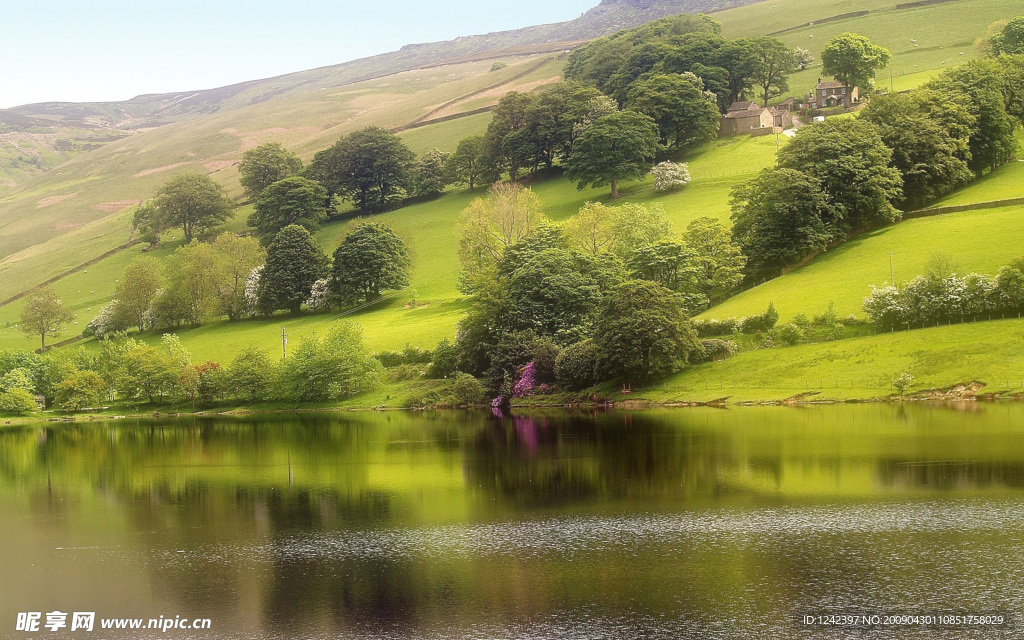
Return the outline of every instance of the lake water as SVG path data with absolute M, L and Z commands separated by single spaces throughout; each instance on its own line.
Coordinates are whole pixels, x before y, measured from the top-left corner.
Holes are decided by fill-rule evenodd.
M 378 413 L 39 424 L 0 430 L 0 638 L 350 638 L 359 639 L 582 638 L 1009 638 L 1024 635 L 1024 617 L 1013 628 L 928 625 L 878 628 L 804 625 L 800 616 L 834 614 L 999 614 L 1019 617 L 1024 610 L 1024 404 L 964 404 L 953 406 L 844 406 L 671 410 L 628 413 Z M 18 632 L 18 613 L 96 612 L 96 631 Z M 99 631 L 100 618 L 210 619 L 209 630 Z

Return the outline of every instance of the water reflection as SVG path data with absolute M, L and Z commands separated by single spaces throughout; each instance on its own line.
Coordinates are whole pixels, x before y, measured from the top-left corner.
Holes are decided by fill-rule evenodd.
M 867 406 L 784 409 L 690 410 L 625 413 L 394 413 L 216 418 L 36 426 L 0 431 L 0 575 L 16 578 L 0 582 L 0 630 L 25 610 L 94 610 L 106 616 L 185 615 L 218 621 L 213 637 L 642 637 L 743 638 L 816 637 L 792 626 L 792 612 L 818 608 L 1018 608 L 1024 572 L 1022 407 L 1017 405 Z M 932 632 L 918 637 L 973 637 Z

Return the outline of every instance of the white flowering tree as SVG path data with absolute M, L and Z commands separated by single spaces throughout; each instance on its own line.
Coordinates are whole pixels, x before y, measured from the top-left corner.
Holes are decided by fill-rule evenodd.
M 669 161 L 665 161 L 658 164 L 650 171 L 655 180 L 654 189 L 659 192 L 664 192 L 680 188 L 686 185 L 692 180 L 686 163 L 674 163 Z

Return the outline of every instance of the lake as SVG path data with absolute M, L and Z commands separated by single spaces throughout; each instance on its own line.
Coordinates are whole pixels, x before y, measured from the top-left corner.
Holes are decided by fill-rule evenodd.
M 947 406 L 879 405 L 658 410 L 639 412 L 512 412 L 349 413 L 48 423 L 0 430 L 0 637 L 469 639 L 474 638 L 610 639 L 615 638 L 1018 638 L 1024 609 L 1024 405 L 966 403 Z M 95 612 L 94 632 L 43 629 L 37 635 L 17 630 L 28 612 Z M 209 629 L 99 631 L 100 620 L 209 621 Z M 984 626 L 949 617 L 883 618 L 892 615 L 1005 615 L 1004 625 Z

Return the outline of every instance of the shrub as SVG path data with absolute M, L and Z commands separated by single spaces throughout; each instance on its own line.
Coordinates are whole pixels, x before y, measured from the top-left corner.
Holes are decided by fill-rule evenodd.
M 490 69 L 491 73 L 502 69 L 507 68 L 508 64 L 502 61 L 496 61 Z
M 773 344 L 784 344 L 789 346 L 793 346 L 802 342 L 805 336 L 804 330 L 792 323 L 788 323 L 774 328 L 769 333 L 769 337 Z
M 302 341 L 294 354 L 283 363 L 282 386 L 285 393 L 290 399 L 302 401 L 321 401 L 342 399 L 372 388 L 378 383 L 382 373 L 382 368 L 379 362 L 367 353 L 363 344 L 362 330 L 358 325 L 343 321 L 332 327 L 322 340 L 314 333 Z
M 736 343 L 730 340 L 710 339 L 700 340 L 698 349 L 691 353 L 691 361 L 695 359 L 701 362 L 712 361 L 716 361 L 727 358 L 737 353 L 739 349 Z
M 31 394 L 35 389 L 35 385 L 33 381 L 32 372 L 25 368 L 19 367 L 9 371 L 0 378 L 0 392 L 6 392 L 15 389 L 21 389 Z
M 734 334 L 740 332 L 740 321 L 735 318 L 729 318 L 721 320 L 711 319 L 693 321 L 693 327 L 698 337 L 704 338 Z
M 767 333 L 776 325 L 779 315 L 775 308 L 773 303 L 769 303 L 767 310 L 761 314 L 747 317 L 741 320 L 740 324 L 741 332 L 746 334 Z
M 310 312 L 317 313 L 324 312 L 330 310 L 330 282 L 327 278 L 322 278 L 313 283 L 309 297 L 304 304 Z
M 453 389 L 453 396 L 457 403 L 461 405 L 473 405 L 478 404 L 484 400 L 484 389 L 482 384 L 474 377 L 468 374 L 460 373 L 456 377 Z
M 914 376 L 908 373 L 904 372 L 895 377 L 892 381 L 892 385 L 900 397 L 904 396 L 913 384 L 915 380 Z
M 587 339 L 562 349 L 555 361 L 555 376 L 558 384 L 572 390 L 580 390 L 594 385 L 597 381 L 596 369 L 597 365 L 597 347 L 591 340 Z
M 102 308 L 99 312 L 87 325 L 83 333 L 83 337 L 93 337 L 102 338 L 112 333 L 122 331 L 128 328 L 121 320 L 121 314 L 118 308 L 118 300 L 113 300 Z
M 229 366 L 226 377 L 226 391 L 233 397 L 250 402 L 266 401 L 273 398 L 277 366 L 266 352 L 258 347 L 250 346 L 237 355 Z
M 458 352 L 457 348 L 446 337 L 439 342 L 432 355 L 431 364 L 428 375 L 432 378 L 448 378 L 454 376 L 457 370 Z
M 31 393 L 21 388 L 14 388 L 0 394 L 0 411 L 17 414 L 25 414 L 37 412 L 38 408 L 35 399 Z
M 422 365 L 406 364 L 401 364 L 386 369 L 386 376 L 388 381 L 395 382 L 408 381 L 416 379 L 420 377 L 424 374 L 424 368 Z
M 686 163 L 679 164 L 668 161 L 657 164 L 651 171 L 651 174 L 654 178 L 654 187 L 656 191 L 661 192 L 668 191 L 685 186 L 692 180 Z

